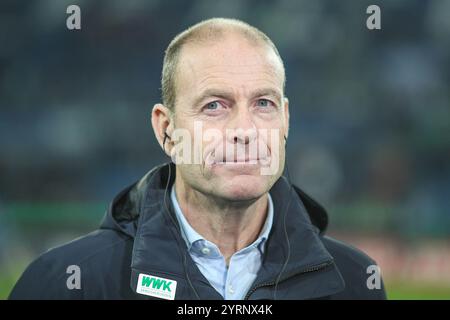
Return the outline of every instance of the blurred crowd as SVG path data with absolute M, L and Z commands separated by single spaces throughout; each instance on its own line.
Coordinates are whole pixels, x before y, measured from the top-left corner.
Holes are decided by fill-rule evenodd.
M 0 239 L 11 230 L 2 221 L 2 214 L 14 221 L 14 208 L 23 203 L 106 203 L 120 190 L 166 159 L 154 138 L 150 123 L 150 112 L 153 104 L 160 101 L 160 76 L 164 51 L 171 39 L 188 26 L 206 18 L 222 16 L 241 19 L 263 30 L 276 44 L 284 60 L 287 72 L 286 94 L 290 101 L 291 128 L 288 144 L 288 161 L 291 180 L 321 202 L 330 212 L 332 230 L 368 233 L 385 233 L 405 237 L 447 237 L 450 232 L 450 1 L 318 1 L 184 1 L 180 0 L 122 1 L 45 1 L 1 1 L 0 11 Z M 78 4 L 81 10 L 81 31 L 71 31 L 66 28 L 66 9 L 69 4 Z M 381 30 L 368 30 L 366 9 L 372 3 L 381 7 Z

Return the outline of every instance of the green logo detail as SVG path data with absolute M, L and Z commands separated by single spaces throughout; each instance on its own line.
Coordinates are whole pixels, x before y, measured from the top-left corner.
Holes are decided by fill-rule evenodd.
M 162 290 L 165 291 L 171 292 L 171 290 L 170 286 L 172 283 L 172 281 L 165 282 L 167 281 L 158 278 L 150 277 L 143 276 L 145 277 L 142 277 L 142 286 L 149 287 L 151 286 L 153 289 L 157 289 L 161 290 L 161 286 L 162 286 Z

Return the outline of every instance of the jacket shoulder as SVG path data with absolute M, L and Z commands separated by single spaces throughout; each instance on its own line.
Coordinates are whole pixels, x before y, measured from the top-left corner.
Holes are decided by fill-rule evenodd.
M 41 255 L 28 266 L 18 281 L 10 294 L 9 299 L 100 299 L 105 298 L 104 291 L 119 292 L 117 286 L 124 286 L 124 281 L 106 281 L 111 278 L 115 279 L 131 265 L 131 253 L 133 239 L 115 231 L 101 229 L 49 250 Z M 129 289 L 129 281 L 126 285 Z
M 365 253 L 355 247 L 343 242 L 327 236 L 323 236 L 322 241 L 327 249 L 333 257 L 336 264 L 345 282 L 345 290 L 332 298 L 339 299 L 386 299 L 386 295 L 382 278 L 380 273 L 374 269 L 378 268 L 377 263 Z M 379 275 L 379 279 L 375 278 Z

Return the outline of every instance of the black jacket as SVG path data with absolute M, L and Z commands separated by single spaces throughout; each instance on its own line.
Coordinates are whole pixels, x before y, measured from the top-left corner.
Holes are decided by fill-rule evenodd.
M 168 214 L 174 216 L 169 195 L 165 193 L 169 166 L 163 165 L 153 169 L 137 182 L 122 191 L 114 198 L 99 229 L 87 235 L 44 253 L 27 268 L 10 294 L 10 299 L 153 299 L 148 296 L 136 293 L 138 278 L 140 273 L 177 281 L 175 299 L 197 299 L 196 293 L 200 299 L 222 299 L 198 269 L 187 252 L 186 246 L 180 235 L 178 226 Z M 325 210 L 298 188 L 289 184 L 282 176 L 270 191 L 274 204 L 274 223 L 267 243 L 261 268 L 253 285 L 247 294 L 246 299 L 349 299 L 386 299 L 384 287 L 369 289 L 367 285 L 367 267 L 376 263 L 364 253 L 348 245 L 324 235 L 328 220 Z M 72 265 L 80 266 L 81 288 L 68 289 L 66 282 L 71 275 L 66 269 Z M 276 287 L 275 282 L 286 260 L 287 248 L 286 231 L 290 242 L 290 257 Z M 175 169 L 171 163 L 172 174 L 169 185 L 173 183 Z

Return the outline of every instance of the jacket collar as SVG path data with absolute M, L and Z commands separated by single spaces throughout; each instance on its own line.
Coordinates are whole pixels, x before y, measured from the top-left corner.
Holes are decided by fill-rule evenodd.
M 270 190 L 274 206 L 274 219 L 272 229 L 268 239 L 262 265 L 253 287 L 249 292 L 249 298 L 262 299 L 273 299 L 273 286 L 283 269 L 278 286 L 277 297 L 286 299 L 303 299 L 323 297 L 341 291 L 344 287 L 343 279 L 333 262 L 333 258 L 325 248 L 319 236 L 320 230 L 311 221 L 297 190 L 292 187 L 285 178 L 281 177 Z M 136 293 L 137 281 L 140 273 L 159 276 L 177 281 L 176 299 L 196 299 L 195 290 L 202 299 L 222 299 L 198 269 L 188 253 L 186 244 L 182 238 L 170 199 L 170 187 L 174 180 L 176 166 L 166 164 L 153 170 L 149 176 L 144 198 L 141 204 L 133 248 L 131 286 Z M 293 284 L 297 283 L 298 276 L 307 274 L 312 281 L 307 285 L 301 282 L 297 289 Z M 291 280 L 289 286 L 283 285 L 285 279 Z

